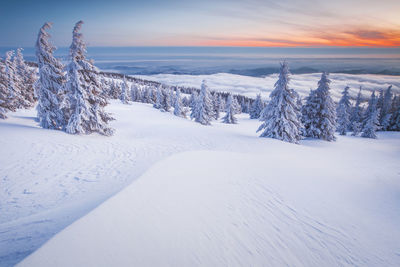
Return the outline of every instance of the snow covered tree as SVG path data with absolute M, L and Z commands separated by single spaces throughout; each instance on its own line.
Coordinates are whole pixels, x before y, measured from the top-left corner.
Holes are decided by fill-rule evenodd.
M 13 103 L 13 92 L 9 90 L 8 83 L 8 77 L 7 77 L 5 64 L 2 63 L 1 58 L 0 60 L 0 117 L 1 119 L 5 119 L 7 118 L 6 114 L 7 112 L 15 110 L 12 101 Z
M 143 90 L 143 101 L 144 103 L 148 103 L 153 104 L 153 98 L 152 93 L 153 95 L 153 91 L 152 87 L 148 86 L 145 86 Z
M 35 70 L 28 67 L 24 60 L 22 52 L 22 48 L 18 48 L 16 54 L 14 58 L 14 65 L 16 69 L 15 75 L 17 75 L 18 87 L 20 91 L 21 99 L 21 105 L 25 108 L 29 108 L 33 106 L 36 100 L 34 94 L 34 85 L 36 81 L 36 77 Z
M 235 114 L 239 114 L 242 113 L 242 108 L 238 101 L 237 97 L 233 96 L 232 97 L 232 103 L 233 107 L 235 110 Z
M 249 113 L 249 108 L 248 101 L 243 97 L 239 98 L 241 99 L 240 104 L 242 113 Z
M 237 122 L 237 120 L 234 115 L 236 114 L 236 110 L 234 106 L 232 94 L 229 94 L 227 99 L 226 108 L 226 115 L 222 118 L 222 122 L 224 123 L 231 124 L 236 124 Z
M 129 94 L 129 88 L 128 84 L 126 80 L 126 79 L 125 75 L 123 81 L 121 88 L 121 92 L 120 99 L 123 104 L 129 104 L 129 99 L 130 101 Z
M 161 90 L 162 94 L 162 103 L 161 101 L 162 106 L 162 110 L 168 112 L 170 111 L 172 104 L 171 94 L 170 93 L 171 89 L 169 88 L 167 89 L 163 89 Z
M 138 102 L 139 90 L 138 85 L 136 83 L 132 83 L 131 86 L 130 90 L 131 94 L 130 99 L 131 97 L 131 101 Z
M 377 109 L 382 110 L 384 99 L 384 93 L 382 89 L 379 90 L 379 95 L 377 99 Z
M 120 84 L 114 80 L 113 80 L 110 87 L 110 98 L 115 99 L 119 99 L 120 95 L 121 95 L 122 91 Z
M 318 83 L 318 89 L 311 91 L 309 96 L 306 100 L 306 103 L 302 110 L 302 119 L 305 129 L 305 135 L 309 137 L 321 139 L 328 141 L 333 141 L 336 139 L 334 135 L 336 127 L 336 115 L 335 106 L 333 101 L 330 95 L 330 86 L 329 88 L 330 81 L 327 73 L 322 73 L 320 81 Z
M 316 90 L 314 90 L 310 89 L 310 93 L 309 94 L 305 99 L 305 104 L 302 106 L 301 111 L 302 114 L 301 119 L 303 126 L 302 131 L 302 135 L 305 136 L 317 136 L 319 133 L 319 131 L 314 122 L 314 121 L 317 116 L 318 106 L 318 102 L 316 98 Z
M 155 104 L 154 103 L 156 102 L 157 92 L 157 88 L 155 86 L 151 85 L 149 89 L 151 98 L 151 103 Z
M 67 114 L 68 122 L 65 128 L 66 132 L 72 134 L 89 134 L 93 132 L 97 132 L 104 135 L 109 136 L 113 134 L 113 130 L 108 126 L 108 122 L 113 119 L 109 114 L 104 111 L 104 107 L 108 104 L 107 99 L 103 97 L 100 81 L 97 69 L 90 60 L 86 59 L 86 46 L 83 40 L 80 30 L 84 21 L 78 21 L 73 30 L 72 43 L 70 47 L 70 62 L 67 68 L 68 81 L 67 86 L 68 116 Z
M 392 114 L 391 119 L 390 126 L 389 130 L 394 131 L 400 131 L 400 96 L 395 96 L 392 102 L 392 106 L 391 113 Z
M 221 101 L 220 95 L 215 92 L 214 91 L 213 98 L 213 103 L 215 119 L 218 120 L 220 116 L 220 112 L 221 108 L 220 103 L 221 105 L 220 99 Z
M 262 111 L 264 109 L 264 105 L 261 98 L 261 94 L 257 94 L 257 96 L 255 100 L 252 104 L 249 111 L 250 115 L 250 119 L 259 119 Z
M 12 106 L 13 111 L 14 111 L 19 108 L 22 108 L 26 106 L 25 100 L 21 93 L 21 88 L 22 82 L 17 72 L 16 64 L 15 60 L 12 60 L 12 59 L 14 55 L 14 51 L 7 51 L 6 54 L 5 61 L 4 59 L 6 78 L 7 76 L 6 82 L 6 86 L 7 86 L 10 93 L 9 105 Z
M 288 85 L 290 80 L 289 76 L 290 74 L 287 62 L 285 61 L 281 64 L 278 82 L 275 83 L 274 88 L 270 95 L 271 100 L 270 101 L 263 111 L 260 120 L 263 122 L 256 132 L 263 131 L 260 137 L 269 137 L 293 143 L 298 143 L 301 138 L 300 131 L 302 125 L 299 119 L 300 116 L 299 111 L 297 95 Z
M 382 106 L 380 112 L 380 121 L 381 129 L 385 131 L 388 130 L 388 129 L 390 125 L 390 119 L 391 115 L 390 111 L 392 103 L 392 99 L 393 95 L 391 89 L 393 88 L 390 85 L 384 93 L 384 96 Z
M 349 130 L 350 124 L 350 120 L 351 106 L 349 94 L 349 88 L 347 85 L 342 93 L 342 96 L 338 104 L 337 111 L 337 131 L 338 131 L 340 135 L 346 135 L 347 131 Z
M 246 103 L 246 113 L 250 113 L 251 106 L 251 102 L 249 99 Z
M 219 108 L 219 112 L 224 111 L 225 109 L 225 101 L 223 97 L 222 97 L 220 93 L 218 97 Z
M 64 71 L 63 72 L 64 67 L 53 55 L 55 48 L 49 41 L 50 35 L 45 31 L 51 28 L 51 23 L 45 23 L 41 28 L 39 32 L 36 44 L 36 55 L 38 63 L 39 77 L 37 84 L 36 82 L 35 90 L 38 101 L 37 109 L 39 122 L 41 127 L 51 129 L 60 129 L 65 126 L 64 103 L 65 83 L 66 81 Z
M 373 92 L 369 101 L 368 107 L 365 114 L 363 124 L 361 135 L 363 137 L 377 139 L 376 132 L 379 128 L 379 111 L 377 108 L 377 100 L 375 96 L 375 92 Z
M 175 93 L 174 88 L 169 87 L 167 91 L 168 91 L 169 94 L 170 104 L 172 107 L 175 102 Z
M 175 116 L 186 117 L 186 115 L 183 109 L 182 104 L 181 96 L 181 92 L 179 88 L 176 88 L 176 94 L 174 100 L 174 114 Z
M 352 109 L 351 120 L 351 130 L 353 131 L 352 136 L 356 136 L 361 132 L 362 122 L 362 114 L 363 110 L 361 106 L 362 94 L 361 95 L 362 89 L 362 87 L 360 87 L 356 100 L 355 105 Z
M 194 90 L 191 94 L 189 101 L 189 106 L 191 109 L 193 111 L 196 105 L 196 100 L 198 95 L 197 94 Z
M 105 98 L 109 98 L 110 94 L 110 84 L 103 76 L 100 81 L 102 92 L 103 97 Z
M 153 107 L 157 109 L 161 109 L 162 107 L 163 96 L 162 91 L 161 85 L 160 84 L 157 88 L 156 95 L 155 104 L 154 102 Z
M 144 99 L 144 91 L 142 86 L 140 85 L 138 86 L 137 97 L 137 102 L 143 102 L 141 103 L 145 102 Z
M 205 80 L 203 80 L 201 87 L 200 93 L 196 99 L 196 102 L 194 107 L 192 110 L 191 116 L 195 121 L 204 125 L 210 125 L 210 121 L 215 117 L 214 112 L 212 100 L 212 97 L 208 89 L 208 87 Z
M 185 107 L 189 107 L 190 105 L 190 101 L 188 97 L 187 96 L 183 96 L 182 99 L 182 105 Z

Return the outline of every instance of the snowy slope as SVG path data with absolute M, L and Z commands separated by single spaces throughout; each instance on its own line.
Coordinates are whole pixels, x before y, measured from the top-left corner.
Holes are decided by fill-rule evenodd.
M 2 150 L 0 159 L 0 266 L 11 266 L 31 253 L 56 233 L 132 182 L 154 163 L 168 156 L 178 152 L 201 149 L 244 152 L 265 150 L 264 142 L 256 138 L 255 130 L 260 122 L 248 120 L 244 114 L 239 125 L 227 125 L 217 122 L 210 127 L 205 127 L 196 123 L 153 109 L 151 105 L 135 103 L 131 105 L 124 105 L 114 100 L 107 110 L 113 113 L 116 121 L 111 122 L 117 133 L 109 138 L 93 134 L 89 136 L 73 136 L 63 132 L 41 129 L 35 120 L 36 110 L 23 110 L 9 114 L 9 119 L 0 121 L 0 146 Z
M 369 235 L 398 221 L 398 209 L 393 208 L 395 196 L 399 191 L 398 174 L 400 138 L 400 133 L 381 133 L 378 140 L 371 140 L 349 137 L 339 137 L 337 143 L 330 143 L 314 140 L 306 140 L 299 146 L 268 139 L 257 138 L 255 131 L 260 123 L 255 120 L 249 120 L 245 114 L 239 115 L 239 125 L 228 125 L 217 122 L 208 127 L 153 109 L 151 105 L 135 103 L 131 105 L 123 105 L 116 100 L 107 108 L 117 120 L 111 123 L 116 130 L 115 136 L 108 138 L 94 134 L 89 136 L 72 136 L 59 131 L 40 129 L 34 119 L 35 110 L 24 110 L 9 114 L 9 119 L 0 121 L 0 175 L 0 266 L 12 266 L 34 251 L 55 234 L 134 181 L 155 163 L 179 152 L 205 150 L 244 153 L 265 159 L 259 166 L 265 174 L 272 167 L 263 162 L 272 157 L 285 158 L 292 155 L 299 164 L 310 164 L 301 152 L 306 150 L 309 155 L 315 154 L 316 160 L 321 161 L 326 157 L 332 161 L 331 167 L 341 168 L 346 160 L 360 182 L 366 178 L 373 194 L 377 190 L 378 197 L 372 199 L 373 205 L 363 199 L 370 214 L 376 214 L 381 221 L 356 221 L 378 229 L 360 231 L 367 239 L 376 240 L 382 239 L 382 248 L 387 254 L 382 253 L 373 247 L 372 251 L 390 264 L 399 263 L 392 251 L 399 253 L 397 244 L 388 244 L 399 232 L 390 228 L 383 232 L 381 237 L 369 237 Z M 329 192 L 320 188 L 308 187 L 306 194 L 316 194 L 323 199 Z M 228 160 L 223 162 L 225 169 L 238 165 L 233 158 L 232 164 Z M 317 211 L 325 214 L 321 218 L 332 213 L 332 208 L 326 208 L 324 213 L 319 207 Z M 296 204 L 307 199 L 302 196 L 292 201 Z M 336 202 L 342 198 L 342 194 L 331 196 Z M 315 202 L 311 200 L 303 205 L 299 206 L 299 210 Z M 329 223 L 336 227 L 341 225 L 335 221 Z M 294 188 L 281 184 L 281 188 Z M 280 166 L 288 167 L 280 161 Z
M 251 153 L 196 151 L 177 154 L 158 163 L 125 189 L 67 228 L 22 262 L 19 266 L 354 266 L 396 266 L 400 264 L 399 196 L 400 190 L 398 162 L 400 151 L 399 134 L 385 134 L 380 141 L 351 138 L 340 138 L 337 144 L 305 141 L 302 146 L 292 145 L 269 139 L 257 139 L 265 150 Z
M 278 74 L 267 75 L 265 78 L 257 77 L 252 77 L 226 73 L 219 73 L 208 75 L 185 75 L 163 74 L 144 76 L 136 76 L 144 79 L 156 81 L 170 85 L 183 86 L 200 88 L 201 81 L 206 79 L 207 83 L 211 90 L 224 91 L 241 94 L 250 97 L 254 98 L 257 94 L 263 92 L 262 97 L 267 97 L 274 87 L 274 85 L 277 80 Z M 400 77 L 396 76 L 361 74 L 354 75 L 352 74 L 332 73 L 330 75 L 332 92 L 332 96 L 335 101 L 338 101 L 345 86 L 351 86 L 350 95 L 355 97 L 361 85 L 364 90 L 364 96 L 369 97 L 372 90 L 386 89 L 389 85 L 393 85 L 393 91 L 400 93 Z M 291 75 L 291 83 L 290 87 L 294 89 L 303 97 L 309 94 L 310 89 L 315 89 L 322 73 L 312 73 L 310 74 L 297 74 Z

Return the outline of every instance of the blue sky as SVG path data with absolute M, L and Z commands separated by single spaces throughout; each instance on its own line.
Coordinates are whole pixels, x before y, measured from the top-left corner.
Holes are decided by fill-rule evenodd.
M 266 46 L 400 46 L 400 1 L 394 0 L 373 1 L 369 0 L 344 0 L 328 1 L 306 0 L 283 0 L 279 1 L 265 0 L 218 0 L 188 1 L 176 0 L 166 1 L 158 0 L 136 1 L 120 0 L 106 1 L 102 0 L 96 1 L 39 1 L 13 1 L 7 0 L 2 3 L 0 11 L 0 46 L 33 46 L 38 30 L 45 21 L 53 22 L 52 34 L 54 43 L 59 46 L 68 46 L 73 25 L 79 20 L 85 20 L 83 31 L 89 46 Z

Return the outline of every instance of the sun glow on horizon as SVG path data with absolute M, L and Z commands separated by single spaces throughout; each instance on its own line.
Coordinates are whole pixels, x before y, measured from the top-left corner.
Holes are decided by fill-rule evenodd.
M 169 1 L 155 0 L 142 1 L 138 0 L 116 0 L 111 3 L 105 0 L 96 1 L 95 5 L 75 0 L 71 0 L 68 6 L 48 0 L 43 0 L 33 3 L 27 0 L 7 2 L 2 8 L 3 14 L 0 18 L 1 25 L 11 25 L 7 27 L 0 27 L 0 35 L 6 37 L 0 40 L 0 46 L 27 46 L 33 44 L 38 30 L 45 21 L 55 22 L 52 30 L 53 42 L 58 46 L 66 46 L 70 43 L 71 29 L 75 22 L 82 19 L 86 22 L 83 32 L 89 46 L 227 46 L 260 47 L 308 47 L 323 46 L 396 47 L 400 45 L 400 0 L 383 0 L 378 2 L 369 0 L 337 0 L 333 2 L 314 0 L 282 0 L 278 2 L 271 0 L 217 0 L 192 1 L 174 0 Z M 73 7 L 79 5 L 79 10 Z

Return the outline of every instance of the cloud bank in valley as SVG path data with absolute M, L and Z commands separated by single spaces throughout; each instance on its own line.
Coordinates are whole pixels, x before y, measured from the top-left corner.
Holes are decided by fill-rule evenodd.
M 257 93 L 261 93 L 263 98 L 267 99 L 278 77 L 278 74 L 269 75 L 264 78 L 246 76 L 224 73 L 207 75 L 185 75 L 163 74 L 145 76 L 143 75 L 137 77 L 160 82 L 169 85 L 183 86 L 200 88 L 202 80 L 206 80 L 211 90 L 223 91 L 242 94 L 251 97 L 255 97 Z M 340 98 L 342 90 L 347 86 L 350 86 L 351 97 L 355 97 L 358 92 L 360 85 L 363 89 L 363 96 L 368 98 L 372 90 L 386 89 L 391 84 L 395 93 L 400 93 L 400 76 L 373 75 L 367 74 L 363 75 L 343 74 L 334 73 L 330 74 L 332 94 L 336 101 Z M 320 73 L 313 73 L 311 74 L 299 74 L 291 76 L 290 87 L 294 89 L 303 97 L 308 96 L 309 91 L 316 88 L 321 75 Z

